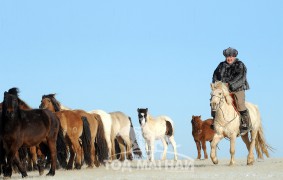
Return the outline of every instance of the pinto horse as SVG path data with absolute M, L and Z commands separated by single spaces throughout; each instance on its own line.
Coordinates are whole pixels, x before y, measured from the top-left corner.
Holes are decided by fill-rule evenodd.
M 211 142 L 215 133 L 213 129 L 210 128 L 211 124 L 213 123 L 213 119 L 208 119 L 204 121 L 201 120 L 201 116 L 192 116 L 191 125 L 192 123 L 192 135 L 196 144 L 197 150 L 198 150 L 198 154 L 197 159 L 201 159 L 201 147 L 203 150 L 205 159 L 208 159 L 208 157 L 206 149 L 206 141 L 207 141 Z
M 210 105 L 212 110 L 215 111 L 215 117 L 214 122 L 215 132 L 213 139 L 211 143 L 211 152 L 210 156 L 214 164 L 218 164 L 218 160 L 216 154 L 216 147 L 220 140 L 226 137 L 230 139 L 230 155 L 231 153 L 230 165 L 235 164 L 235 143 L 236 139 L 239 134 L 239 128 L 241 119 L 239 113 L 235 109 L 233 105 L 233 100 L 230 94 L 228 87 L 223 83 L 219 81 L 211 84 L 211 96 Z M 255 147 L 258 157 L 259 158 L 263 158 L 263 153 L 269 158 L 269 154 L 268 150 L 273 150 L 266 142 L 264 136 L 259 110 L 257 106 L 253 104 L 246 102 L 246 106 L 249 111 L 250 115 L 252 128 L 250 132 L 245 135 L 241 136 L 249 152 L 247 159 L 247 165 L 252 165 L 254 162 L 254 156 L 253 151 Z M 251 137 L 251 141 L 249 138 L 249 133 Z
M 160 116 L 155 119 L 151 116 L 148 113 L 148 108 L 145 109 L 139 108 L 136 110 L 138 111 L 138 115 L 139 121 L 142 131 L 143 136 L 146 142 L 146 149 L 147 155 L 149 160 L 152 161 L 154 160 L 154 143 L 156 139 L 161 139 L 162 143 L 163 143 L 164 149 L 162 157 L 162 160 L 166 160 L 167 146 L 166 136 L 168 138 L 173 147 L 174 151 L 174 160 L 178 161 L 177 160 L 177 154 L 176 143 L 174 139 L 174 132 L 173 123 L 172 119 L 167 116 Z
M 97 167 L 107 159 L 108 159 L 108 152 L 107 143 L 105 139 L 105 134 L 102 122 L 100 116 L 96 114 L 91 114 L 86 112 L 82 110 L 61 110 L 61 103 L 55 99 L 55 94 L 50 94 L 48 95 L 43 95 L 40 106 L 38 106 L 42 109 L 47 109 L 54 113 L 59 119 L 65 136 L 66 142 L 68 144 L 70 151 L 70 157 L 68 162 L 67 169 L 72 169 L 73 165 L 74 158 L 76 157 L 75 162 L 75 168 L 80 169 L 82 165 L 82 154 L 84 155 L 84 159 L 89 167 L 93 167 L 93 163 Z M 82 151 L 80 142 L 82 142 L 83 151 Z M 95 142 L 98 148 L 97 150 L 95 146 Z M 97 158 L 96 153 L 98 156 Z
M 4 168 L 4 177 L 12 177 L 12 164 L 13 162 L 17 165 L 22 177 L 26 177 L 27 175 L 26 171 L 19 159 L 18 153 L 19 147 L 29 147 L 36 146 L 45 141 L 49 148 L 51 156 L 51 167 L 48 176 L 54 176 L 55 174 L 57 156 L 56 151 L 56 143 L 60 124 L 56 116 L 47 110 L 36 109 L 28 110 L 24 110 L 20 109 L 19 105 L 19 101 L 18 94 L 11 94 L 5 91 L 2 107 L 1 132 L 1 137 L 3 145 L 7 158 L 7 162 Z

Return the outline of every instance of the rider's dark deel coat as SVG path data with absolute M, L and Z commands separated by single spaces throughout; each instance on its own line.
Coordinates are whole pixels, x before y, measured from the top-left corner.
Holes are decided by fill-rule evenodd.
M 235 92 L 249 89 L 249 85 L 246 78 L 247 70 L 243 62 L 241 62 L 237 57 L 234 62 L 231 64 L 229 64 L 225 61 L 221 62 L 215 70 L 213 74 L 212 82 L 214 83 L 216 81 L 221 81 L 224 83 L 228 83 L 230 91 Z

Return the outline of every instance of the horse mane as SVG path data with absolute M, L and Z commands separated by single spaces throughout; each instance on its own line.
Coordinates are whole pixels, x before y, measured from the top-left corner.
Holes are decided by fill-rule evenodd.
M 61 110 L 60 106 L 61 106 L 60 102 L 55 99 L 55 95 L 57 94 L 47 94 L 49 95 L 44 95 L 43 94 L 42 99 L 47 98 L 49 98 L 50 99 L 56 113 L 57 112 Z
M 18 100 L 19 106 L 20 104 L 21 109 L 26 109 L 24 110 L 31 109 L 32 109 L 28 104 L 21 99 L 19 97 L 19 92 L 20 92 L 18 88 L 14 87 L 10 89 L 9 88 L 8 93 L 16 96 Z
M 213 88 L 216 89 L 221 89 L 223 91 L 225 99 L 226 99 L 227 104 L 231 105 L 233 102 L 233 100 L 230 94 L 230 92 L 226 84 L 220 81 L 216 81 L 213 85 Z

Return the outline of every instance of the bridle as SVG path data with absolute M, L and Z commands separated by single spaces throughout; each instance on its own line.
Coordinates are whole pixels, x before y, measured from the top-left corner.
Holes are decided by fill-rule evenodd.
M 237 111 L 234 111 L 234 116 L 231 120 L 226 120 L 225 116 L 223 115 L 225 115 L 223 109 L 221 107 L 221 103 L 224 103 L 224 97 L 225 99 L 224 95 L 222 96 L 213 95 L 212 94 L 211 99 L 214 97 L 216 97 L 220 99 L 219 103 L 218 104 L 220 110 L 221 110 L 224 121 L 226 121 L 225 125 L 223 125 L 218 122 L 214 121 L 214 122 L 219 124 L 220 126 L 225 127 L 230 123 L 236 119 L 237 117 L 237 113 L 235 113 Z

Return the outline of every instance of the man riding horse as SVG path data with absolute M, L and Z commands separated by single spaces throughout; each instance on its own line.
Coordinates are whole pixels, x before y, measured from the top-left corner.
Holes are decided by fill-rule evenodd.
M 249 83 L 248 85 L 246 74 L 247 76 L 247 69 L 244 63 L 237 58 L 238 52 L 236 49 L 230 47 L 228 48 L 223 50 L 223 54 L 225 57 L 225 61 L 221 62 L 215 70 L 213 74 L 212 82 L 220 81 L 226 84 L 229 89 L 235 100 L 235 105 L 241 116 L 240 136 L 241 135 L 243 135 L 247 133 L 251 128 L 251 122 L 249 112 L 245 104 L 245 90 L 249 90 Z M 211 114 L 214 119 L 215 117 L 215 111 L 211 111 Z M 212 123 L 212 128 L 214 128 L 213 124 Z

